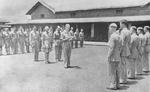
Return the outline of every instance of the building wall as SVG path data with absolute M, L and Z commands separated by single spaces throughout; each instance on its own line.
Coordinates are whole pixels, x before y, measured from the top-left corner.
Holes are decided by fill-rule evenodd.
M 116 16 L 124 16 L 139 15 L 145 15 L 150 14 L 150 5 L 149 5 L 142 7 L 135 7 L 116 9 L 99 9 L 79 11 L 69 12 L 70 11 L 66 12 L 60 12 L 55 14 L 51 11 L 42 5 L 39 5 L 31 15 L 31 18 L 34 19 L 42 19 L 41 14 L 44 14 L 45 17 L 43 18 L 47 19 L 62 18 L 80 18 L 95 17 Z
M 68 12 L 64 12 L 56 13 L 56 18 L 82 18 L 83 16 L 83 18 L 87 17 L 85 18 L 90 17 L 100 17 L 115 16 L 125 16 L 140 15 L 145 15 L 150 14 L 150 9 L 147 7 L 135 7 L 133 8 L 129 8 L 115 9 L 109 9 L 97 10 L 99 9 L 95 10 L 90 10 L 82 11 Z M 120 13 L 116 12 L 118 11 L 122 11 Z
M 52 11 L 51 11 L 42 5 L 39 5 L 31 15 L 31 19 L 50 19 L 51 17 L 51 19 L 55 18 L 55 16 Z M 42 17 L 43 16 L 45 17 Z

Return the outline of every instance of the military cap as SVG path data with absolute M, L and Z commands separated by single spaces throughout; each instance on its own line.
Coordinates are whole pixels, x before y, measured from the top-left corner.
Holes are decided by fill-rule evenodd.
M 111 22 L 110 27 L 117 27 L 116 23 L 112 23 Z
M 137 30 L 143 30 L 143 28 L 142 27 L 138 27 Z

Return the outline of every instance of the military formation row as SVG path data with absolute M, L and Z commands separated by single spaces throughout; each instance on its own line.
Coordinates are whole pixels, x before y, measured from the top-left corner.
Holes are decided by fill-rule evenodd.
M 109 40 L 109 47 L 108 58 L 109 66 L 110 82 L 109 89 L 119 89 L 120 87 L 119 83 L 121 83 L 126 84 L 128 78 L 131 79 L 135 79 L 139 74 L 148 73 L 149 69 L 149 62 L 150 44 L 150 27 L 148 26 L 143 27 L 145 28 L 140 27 L 136 28 L 135 26 L 128 27 L 128 23 L 127 20 L 124 20 L 120 21 L 120 28 L 121 29 L 117 30 L 117 25 L 114 23 L 110 24 L 109 28 L 109 32 L 111 33 Z
M 31 28 L 23 28 L 22 26 L 18 27 L 18 28 L 14 26 L 15 27 L 9 28 L 1 28 L 0 33 L 0 55 L 2 55 L 3 49 L 1 48 L 5 47 L 6 53 L 7 55 L 11 54 L 15 54 L 19 53 L 19 50 L 22 54 L 25 53 L 30 53 L 31 51 L 30 51 L 32 48 L 32 52 L 35 52 L 34 53 L 34 60 L 37 61 L 38 61 L 38 55 L 41 50 L 44 52 L 45 52 L 45 59 L 46 63 L 49 63 L 49 53 L 52 49 L 54 46 L 55 50 L 55 55 L 56 61 L 61 61 L 61 57 L 63 48 L 66 49 L 70 48 L 71 50 L 73 47 L 78 48 L 78 42 L 80 42 L 80 46 L 83 47 L 84 37 L 84 33 L 82 28 L 80 32 L 79 33 L 78 27 L 74 33 L 73 28 L 72 26 L 71 29 L 69 24 L 67 25 L 70 27 L 65 29 L 65 28 L 58 26 L 57 27 L 54 32 L 52 27 L 45 26 L 43 29 L 43 30 L 37 28 L 39 27 L 34 26 Z M 68 45 L 70 44 L 71 48 L 66 46 L 65 45 L 65 44 Z M 67 54 L 68 56 L 68 53 L 64 53 L 64 55 Z M 66 33 L 69 35 L 64 35 Z M 67 32 L 65 31 L 63 30 L 67 30 Z M 68 58 L 66 58 L 67 60 L 68 62 Z M 66 67 L 68 67 L 67 65 Z M 70 53 L 71 55 L 71 52 Z

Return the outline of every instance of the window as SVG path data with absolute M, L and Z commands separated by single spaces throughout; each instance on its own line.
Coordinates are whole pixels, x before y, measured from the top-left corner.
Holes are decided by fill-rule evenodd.
M 41 14 L 41 18 L 45 18 L 45 15 L 43 14 Z
M 123 10 L 119 9 L 117 11 L 116 9 L 116 14 L 122 14 L 123 12 Z
M 75 17 L 76 13 L 74 12 L 72 12 L 71 15 L 71 17 Z

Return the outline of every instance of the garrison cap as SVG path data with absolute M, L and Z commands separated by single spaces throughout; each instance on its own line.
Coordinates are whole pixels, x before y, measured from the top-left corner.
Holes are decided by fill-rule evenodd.
M 143 30 L 143 28 L 142 27 L 138 27 L 137 30 Z
M 110 27 L 117 27 L 116 23 L 112 23 L 111 22 Z

